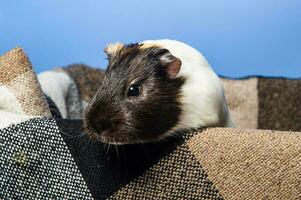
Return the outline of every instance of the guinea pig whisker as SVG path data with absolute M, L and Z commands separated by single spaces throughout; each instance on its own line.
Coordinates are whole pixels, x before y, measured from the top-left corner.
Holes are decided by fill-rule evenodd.
M 119 164 L 119 157 L 118 146 L 116 145 L 112 145 L 114 146 L 117 157 L 117 161 Z
M 105 142 L 102 147 L 102 148 L 105 152 L 108 146 Z
M 72 139 L 79 138 L 80 140 L 79 141 L 80 145 L 78 146 L 81 146 L 80 151 L 84 151 L 89 145 L 90 142 L 90 146 L 92 145 L 91 138 L 89 136 L 93 134 L 91 133 L 88 134 L 82 133 L 79 135 L 72 135 L 64 131 L 60 130 L 60 131 L 62 134 L 67 136 L 69 140 L 70 139 Z M 88 137 L 86 137 L 83 139 L 80 138 L 83 138 L 85 136 L 88 135 Z M 90 148 L 91 150 L 91 147 Z
M 68 138 L 73 138 L 82 137 L 86 134 L 74 135 L 72 135 L 64 131 L 60 130 L 60 132 L 64 135 L 68 136 Z
M 89 147 L 87 146 L 91 146 L 89 148 L 89 151 L 91 151 L 91 147 L 93 143 L 90 137 L 88 137 L 84 145 L 80 145 L 83 146 L 81 150 L 85 150 Z M 83 141 L 85 141 L 84 139 Z
M 107 145 L 106 155 L 108 155 L 111 145 L 110 143 L 106 143 Z

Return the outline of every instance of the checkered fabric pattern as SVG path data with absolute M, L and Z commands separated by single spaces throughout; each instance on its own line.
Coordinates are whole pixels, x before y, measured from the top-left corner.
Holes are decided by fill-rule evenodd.
M 0 82 L 0 150 L 0 199 L 93 199 L 82 176 L 79 171 L 69 151 L 60 134 L 59 129 L 54 119 L 51 119 L 51 112 L 29 61 L 22 49 L 17 48 L 0 57 L 0 67 L 1 71 Z
M 301 79 L 272 78 L 262 77 L 245 77 L 247 78 L 237 79 L 222 78 L 223 86 L 224 84 L 225 94 L 232 117 L 238 128 L 265 129 L 273 130 L 294 131 L 301 131 Z
M 58 127 L 53 119 L 42 118 L 35 118 L 4 129 L 0 130 L 1 148 L 2 150 L 0 158 L 1 167 L 0 180 L 0 195 L 1 199 L 92 199 L 89 191 L 69 151 L 60 135 Z
M 83 65 L 75 65 L 42 73 L 37 78 L 32 70 L 29 60 L 21 49 L 15 49 L 0 58 L 0 101 L 0 199 L 301 199 L 301 132 L 258 130 L 254 128 L 263 128 L 299 131 L 300 97 L 296 91 L 300 90 L 299 80 L 269 79 L 255 77 L 238 80 L 223 79 L 227 100 L 234 119 L 239 127 L 252 129 L 208 128 L 193 132 L 188 132 L 161 142 L 153 143 L 115 146 L 92 142 L 83 132 L 81 116 L 86 105 L 96 91 L 103 77 L 103 72 Z

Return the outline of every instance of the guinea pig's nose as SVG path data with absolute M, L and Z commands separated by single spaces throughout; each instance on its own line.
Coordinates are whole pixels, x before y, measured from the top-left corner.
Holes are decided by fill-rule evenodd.
M 110 108 L 105 107 L 101 107 L 101 108 L 94 107 L 93 109 L 88 110 L 85 114 L 85 119 L 86 127 L 88 130 L 100 135 L 108 135 L 112 133 L 116 132 L 123 121 L 123 116 L 120 112 L 111 109 L 110 112 L 106 111 Z
M 102 118 L 94 118 L 94 119 L 90 121 L 90 126 L 93 131 L 94 132 L 100 135 L 104 135 L 102 136 L 108 135 L 111 129 L 110 123 L 106 120 Z
M 109 136 L 109 131 L 105 130 L 103 131 L 102 131 L 98 134 L 101 136 L 105 137 Z
M 93 132 L 100 133 L 102 130 L 102 128 L 100 120 L 99 120 L 96 118 L 92 119 L 90 119 L 88 124 L 89 124 L 88 128 L 92 130 Z

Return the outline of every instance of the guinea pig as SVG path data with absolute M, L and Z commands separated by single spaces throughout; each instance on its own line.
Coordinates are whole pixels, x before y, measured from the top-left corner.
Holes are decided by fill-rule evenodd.
M 117 43 L 108 45 L 104 50 L 108 58 L 108 65 L 105 76 L 98 90 L 86 109 L 84 117 L 84 124 L 86 131 L 91 137 L 103 142 L 117 144 L 141 143 L 161 140 L 171 135 L 179 133 L 184 130 L 194 129 L 217 126 L 222 127 L 232 127 L 233 123 L 229 114 L 220 79 L 213 71 L 207 61 L 197 50 L 186 44 L 178 41 L 165 39 L 163 40 L 154 40 L 144 41 L 140 43 L 126 44 Z

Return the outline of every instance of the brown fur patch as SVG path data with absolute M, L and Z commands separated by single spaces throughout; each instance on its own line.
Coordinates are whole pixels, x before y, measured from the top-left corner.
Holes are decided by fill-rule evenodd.
M 70 75 L 75 82 L 78 88 L 80 96 L 82 99 L 88 102 L 91 100 L 99 88 L 100 85 L 105 76 L 103 71 L 99 69 L 90 67 L 86 65 L 82 64 L 73 64 L 75 65 L 70 65 L 67 67 L 62 69 L 65 71 Z
M 174 127 L 178 120 L 181 112 L 180 103 L 176 99 L 180 94 L 181 88 L 185 81 L 185 78 L 171 78 L 166 67 L 166 63 L 162 64 L 160 57 L 171 54 L 167 49 L 155 48 L 155 47 L 143 49 L 140 48 L 143 44 L 134 43 L 125 45 L 117 52 L 113 55 L 109 55 L 109 62 L 105 77 L 95 97 L 86 110 L 85 118 L 86 128 L 90 131 L 107 135 L 106 138 L 115 138 L 109 142 L 129 143 L 155 140 L 162 137 L 162 135 Z M 127 96 L 130 83 L 139 85 L 142 92 L 136 97 Z M 122 121 L 118 116 L 124 116 Z

